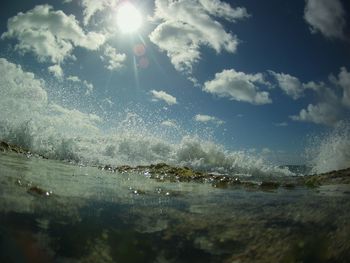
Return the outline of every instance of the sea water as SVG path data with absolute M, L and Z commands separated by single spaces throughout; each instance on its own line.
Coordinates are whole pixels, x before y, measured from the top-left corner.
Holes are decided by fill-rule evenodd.
M 171 165 L 182 166 L 189 166 L 198 170 L 229 174 L 233 175 L 242 174 L 249 176 L 289 176 L 295 174 L 287 168 L 282 168 L 275 164 L 271 163 L 261 154 L 252 152 L 247 149 L 228 149 L 227 145 L 220 145 L 206 128 L 204 134 L 200 134 L 178 124 L 172 129 L 167 129 L 161 125 L 163 112 L 148 112 L 142 115 L 137 114 L 137 108 L 144 113 L 145 109 L 141 106 L 119 111 L 105 110 L 98 101 L 88 103 L 84 98 L 76 98 L 68 87 L 56 85 L 37 77 L 32 73 L 26 71 L 17 65 L 0 58 L 1 71 L 0 86 L 0 140 L 23 147 L 34 153 L 42 155 L 50 159 L 65 160 L 87 165 L 142 165 L 163 162 Z M 312 136 L 313 140 L 307 148 L 309 166 L 318 173 L 350 167 L 350 123 L 341 123 L 331 131 L 318 138 Z M 292 164 L 285 160 L 284 165 Z
M 266 192 L 255 189 L 236 188 L 218 189 L 207 183 L 156 182 L 146 173 L 113 173 L 99 170 L 94 166 L 147 165 L 162 162 L 176 166 L 188 166 L 194 169 L 229 176 L 238 176 L 254 182 L 265 180 L 294 180 L 295 176 L 302 176 L 303 170 L 270 163 L 261 155 L 242 149 L 229 150 L 208 135 L 202 136 L 178 126 L 171 132 L 161 127 L 161 114 L 150 113 L 147 120 L 135 113 L 135 109 L 123 112 L 108 112 L 96 110 L 100 104 L 96 102 L 88 107 L 81 107 L 82 101 L 70 101 L 64 87 L 57 89 L 19 66 L 0 58 L 2 69 L 0 81 L 0 140 L 20 146 L 48 159 L 0 153 L 0 262 L 347 262 L 349 257 L 349 191 L 347 185 L 324 186 L 314 189 L 299 187 L 292 189 L 280 188 Z M 306 150 L 311 171 L 319 173 L 350 167 L 350 139 L 349 124 L 343 123 L 321 137 L 312 137 L 312 141 Z
M 173 182 L 162 182 L 151 179 L 147 172 L 133 173 L 123 173 L 103 171 L 97 168 L 26 156 L 0 153 L 0 262 L 178 262 L 347 262 L 350 256 L 350 188 L 346 185 L 325 186 L 320 188 L 311 188 L 297 187 L 293 189 L 278 188 L 268 191 L 240 188 L 215 188 L 209 183 Z M 32 190 L 39 189 L 43 192 Z

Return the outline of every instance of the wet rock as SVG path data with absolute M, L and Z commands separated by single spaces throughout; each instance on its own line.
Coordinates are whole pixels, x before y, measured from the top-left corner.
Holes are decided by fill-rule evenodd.
M 51 191 L 47 191 L 43 189 L 38 187 L 39 186 L 33 186 L 29 188 L 27 192 L 31 194 L 37 195 L 45 197 L 48 197 L 52 195 L 52 192 Z
M 264 181 L 260 184 L 260 188 L 263 190 L 267 191 L 272 190 L 276 190 L 278 187 L 279 189 L 280 183 L 271 181 Z
M 11 144 L 3 141 L 0 141 L 0 152 L 10 152 L 19 154 L 23 154 L 27 156 L 29 158 L 34 155 L 29 151 L 29 150 L 16 145 Z M 36 157 L 39 157 L 44 159 L 48 159 L 48 158 L 40 154 L 35 154 Z
M 102 168 L 102 170 L 114 171 L 121 173 L 128 173 L 133 172 L 145 175 L 149 178 L 154 179 L 160 182 L 187 182 L 210 183 L 213 187 L 223 189 L 230 188 L 242 187 L 248 190 L 255 191 L 273 191 L 281 187 L 288 189 L 292 189 L 299 186 L 315 187 L 328 184 L 350 184 L 350 169 L 341 170 L 319 175 L 301 176 L 297 176 L 293 178 L 285 178 L 268 181 L 264 181 L 260 183 L 253 181 L 242 181 L 240 178 L 228 175 L 212 174 L 194 170 L 188 167 L 178 167 L 169 165 L 165 163 L 157 163 L 159 164 L 145 165 L 133 167 L 126 165 L 113 168 L 109 166 Z
M 114 171 L 116 171 L 120 173 L 123 173 L 132 171 L 136 169 L 137 169 L 139 168 L 134 168 L 130 166 L 126 165 L 122 165 L 124 166 L 119 166 L 115 168 L 114 167 Z
M 11 152 L 25 154 L 30 154 L 30 152 L 29 151 L 18 146 L 14 145 L 1 141 L 0 142 L 0 151 L 5 152 Z
M 313 175 L 305 176 L 304 179 L 304 184 L 309 187 L 315 187 L 323 185 L 332 184 L 350 184 L 350 168 L 341 170 L 336 171 L 332 171 L 327 173 L 317 175 Z
M 146 194 L 146 192 L 142 190 L 141 190 L 136 189 L 132 190 L 132 193 L 135 195 L 142 195 Z
M 296 184 L 292 183 L 283 183 L 282 186 L 283 187 L 287 189 L 294 189 L 296 186 Z

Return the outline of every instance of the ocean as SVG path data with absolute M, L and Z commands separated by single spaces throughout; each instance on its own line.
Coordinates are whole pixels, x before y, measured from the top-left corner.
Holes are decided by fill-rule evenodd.
M 328 185 L 312 188 L 303 186 L 270 188 L 238 187 L 215 187 L 210 183 L 161 181 L 153 179 L 148 172 L 122 172 L 103 170 L 93 167 L 11 153 L 0 153 L 0 262 L 165 262 L 347 262 L 350 255 L 350 213 L 350 185 Z
M 348 123 L 342 123 L 322 136 L 314 137 L 305 148 L 306 163 L 295 167 L 292 163 L 273 163 L 257 153 L 239 149 L 233 150 L 212 140 L 195 134 L 178 131 L 174 134 L 169 134 L 150 122 L 145 121 L 133 112 L 109 122 L 97 114 L 90 114 L 52 102 L 37 79 L 14 64 L 6 63 L 6 67 L 17 72 L 18 78 L 11 79 L 12 83 L 0 83 L 0 140 L 27 149 L 27 154 L 0 153 L 0 262 L 163 262 L 347 262 L 350 257 L 350 190 L 348 184 L 312 185 L 293 183 L 308 174 L 329 172 L 350 167 L 350 132 Z M 157 163 L 165 163 L 173 167 L 186 167 L 186 174 L 193 170 L 213 175 L 199 182 L 194 180 L 163 180 L 168 175 L 146 168 Z M 140 170 L 113 169 L 114 166 L 144 166 Z M 21 75 L 33 80 L 29 86 L 21 82 Z

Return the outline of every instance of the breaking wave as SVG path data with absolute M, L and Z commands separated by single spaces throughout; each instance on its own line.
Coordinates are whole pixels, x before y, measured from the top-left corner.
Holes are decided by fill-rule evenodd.
M 250 175 L 293 175 L 288 169 L 269 164 L 263 157 L 251 154 L 245 151 L 228 151 L 221 145 L 184 132 L 177 131 L 177 136 L 170 136 L 160 128 L 156 129 L 151 128 L 158 125 L 148 124 L 140 117 L 133 113 L 126 113 L 123 118 L 113 121 L 113 127 L 107 127 L 109 122 L 94 114 L 87 114 L 75 109 L 69 109 L 51 101 L 47 93 L 44 80 L 39 79 L 33 74 L 25 71 L 19 66 L 0 57 L 0 94 L 0 139 L 21 146 L 51 159 L 66 160 L 91 165 L 142 165 L 163 162 L 173 165 L 190 166 L 194 168 L 213 172 Z
M 11 127 L 11 125 L 1 126 L 0 137 L 4 140 L 27 148 L 34 152 L 52 159 L 64 160 L 93 165 L 144 165 L 163 162 L 173 165 L 188 166 L 201 170 L 223 173 L 251 175 L 291 175 L 290 171 L 272 165 L 268 165 L 264 159 L 250 154 L 244 151 L 238 151 L 230 152 L 225 150 L 223 146 L 188 135 L 183 137 L 179 142 L 170 142 L 158 135 L 147 134 L 129 130 L 110 131 L 109 133 L 104 133 L 91 123 L 76 123 L 72 125 L 72 116 L 68 114 L 64 116 L 52 116 L 39 119 L 32 119 L 16 127 Z M 69 131 L 59 130 L 63 127 Z
M 307 150 L 307 154 L 309 161 L 309 163 L 312 168 L 312 173 L 323 173 L 335 170 L 345 169 L 350 167 L 350 122 L 341 122 L 330 131 L 322 136 L 314 137 Z

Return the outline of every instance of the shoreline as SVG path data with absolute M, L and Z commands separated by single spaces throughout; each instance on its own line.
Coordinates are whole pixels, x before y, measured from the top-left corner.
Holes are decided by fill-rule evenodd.
M 147 174 L 150 178 L 158 181 L 179 182 L 188 182 L 211 183 L 213 187 L 220 188 L 229 188 L 242 187 L 247 189 L 269 191 L 281 188 L 292 189 L 295 187 L 301 186 L 313 188 L 324 185 L 345 184 L 350 184 L 350 168 L 327 172 L 327 173 L 299 176 L 295 176 L 288 178 L 290 180 L 273 180 L 251 181 L 238 176 L 220 175 L 207 172 L 197 171 L 188 167 L 178 167 L 169 165 L 165 163 L 159 163 L 157 164 L 145 165 L 133 167 L 128 165 L 125 165 L 113 167 L 109 165 L 101 166 L 97 166 L 97 168 L 104 171 L 123 174 L 124 173 L 131 172 L 143 174 Z M 26 155 L 27 157 L 34 156 L 49 160 L 47 157 L 33 153 L 26 149 L 0 140 L 0 152 L 13 152 L 11 153 Z

